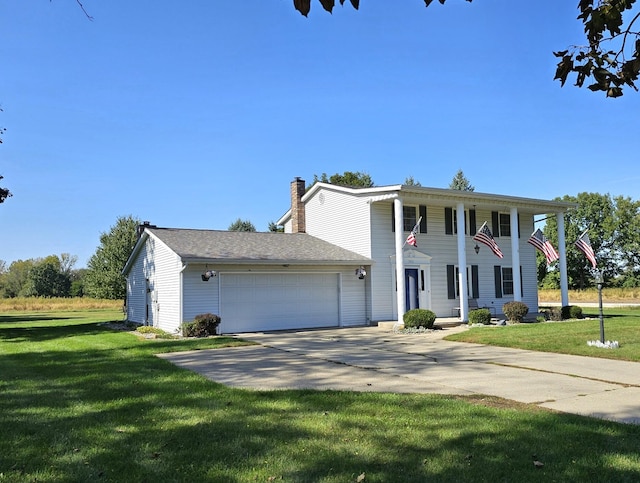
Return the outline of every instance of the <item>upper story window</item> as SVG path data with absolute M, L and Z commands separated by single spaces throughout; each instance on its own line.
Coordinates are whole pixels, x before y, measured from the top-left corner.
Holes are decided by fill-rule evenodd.
M 492 233 L 494 237 L 507 237 L 512 236 L 511 229 L 511 216 L 509 213 L 493 211 L 491 214 L 492 216 Z M 520 213 L 518 213 L 517 220 L 518 231 L 517 236 L 520 237 Z
M 457 210 L 454 208 L 445 207 L 445 234 L 451 234 L 449 235 L 457 234 Z M 465 234 L 475 234 L 476 228 L 476 212 L 474 208 L 470 210 L 465 210 L 464 213 L 465 218 L 464 222 L 465 230 Z
M 406 233 L 412 231 L 419 217 L 417 207 L 413 206 L 403 206 L 403 228 Z
M 498 213 L 499 225 L 499 236 L 505 237 L 506 236 L 511 236 L 511 227 L 510 214 L 506 213 Z
M 418 233 L 427 233 L 427 209 L 425 205 L 403 205 L 403 231 L 408 232 L 412 231 L 419 219 L 421 219 Z M 395 231 L 395 210 L 393 205 L 391 206 L 392 214 L 392 231 Z

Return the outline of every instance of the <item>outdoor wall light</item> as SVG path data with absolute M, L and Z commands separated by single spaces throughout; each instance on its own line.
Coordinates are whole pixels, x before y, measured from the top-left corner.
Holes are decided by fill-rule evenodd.
M 212 277 L 216 277 L 217 276 L 217 272 L 214 270 L 207 270 L 201 275 L 202 281 L 210 281 L 208 280 Z
M 474 248 L 475 253 L 478 254 L 479 254 L 480 248 L 478 244 L 476 243 L 475 247 Z
M 361 266 L 355 270 L 355 273 L 359 280 L 360 279 L 361 280 L 365 278 L 366 274 L 366 270 L 364 266 Z

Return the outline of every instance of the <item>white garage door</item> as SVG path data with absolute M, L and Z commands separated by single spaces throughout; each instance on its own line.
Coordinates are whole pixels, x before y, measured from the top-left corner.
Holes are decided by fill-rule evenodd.
M 220 280 L 221 332 L 228 333 L 305 328 L 330 327 L 339 325 L 339 308 L 338 273 L 317 274 L 244 274 L 222 274 Z

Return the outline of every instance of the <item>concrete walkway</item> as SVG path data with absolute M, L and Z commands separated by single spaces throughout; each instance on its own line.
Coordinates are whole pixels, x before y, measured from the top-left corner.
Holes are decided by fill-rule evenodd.
M 240 334 L 241 338 L 253 341 L 260 345 L 185 352 L 159 355 L 181 367 L 197 372 L 214 381 L 233 387 L 259 389 L 279 389 L 300 388 L 409 393 L 480 394 L 495 396 L 565 412 L 584 415 L 627 423 L 640 424 L 640 363 L 547 353 L 444 341 L 442 337 L 467 328 L 455 327 L 423 334 L 398 334 L 375 327 L 339 329 Z

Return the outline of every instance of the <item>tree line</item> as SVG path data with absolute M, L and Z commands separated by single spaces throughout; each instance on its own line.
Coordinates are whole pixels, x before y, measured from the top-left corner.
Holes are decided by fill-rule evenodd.
M 608 286 L 625 287 L 640 287 L 640 201 L 623 196 L 583 192 L 575 196 L 565 195 L 554 200 L 577 203 L 577 208 L 565 214 L 565 237 L 567 253 L 567 274 L 569 289 L 581 289 L 595 286 L 595 271 L 602 271 L 603 279 Z M 538 252 L 537 256 L 539 285 L 545 288 L 559 288 L 559 272 L 556 265 L 547 266 L 545 256 Z M 597 266 L 595 270 L 580 250 L 573 245 L 584 230 L 588 230 L 588 235 L 597 260 Z M 557 218 L 550 214 L 543 229 L 546 238 L 556 247 L 558 246 Z
M 597 270 L 602 272 L 605 283 L 609 286 L 630 288 L 640 286 L 640 201 L 623 196 L 584 192 L 575 196 L 565 195 L 554 200 L 577 203 L 577 208 L 565 213 L 565 231 L 568 283 L 570 289 L 583 289 L 595 286 L 595 271 L 582 252 L 575 247 L 574 243 L 583 231 L 587 230 L 597 261 Z M 0 259 L 0 298 L 39 296 L 44 297 L 58 297 L 83 296 L 102 299 L 123 300 L 126 295 L 126 282 L 121 272 L 138 239 L 139 220 L 132 216 L 122 216 L 107 232 L 100 234 L 100 244 L 89 260 L 86 269 L 74 269 L 77 257 L 66 253 L 39 258 L 15 261 L 8 265 Z M 544 254 L 537 252 L 538 283 L 541 288 L 559 288 L 560 278 L 556 263 L 548 265 Z M 314 183 L 319 181 L 363 187 L 375 186 L 368 173 L 346 172 L 344 175 L 314 176 Z M 557 217 L 551 213 L 544 222 L 543 233 L 554 246 L 558 247 Z M 473 191 L 473 187 L 460 169 L 449 184 L 450 189 Z M 257 231 L 251 221 L 238 218 L 228 226 L 228 231 Z M 405 185 L 422 186 L 411 176 L 405 179 Z M 282 227 L 276 227 L 274 222 L 269 222 L 269 231 L 282 231 Z

